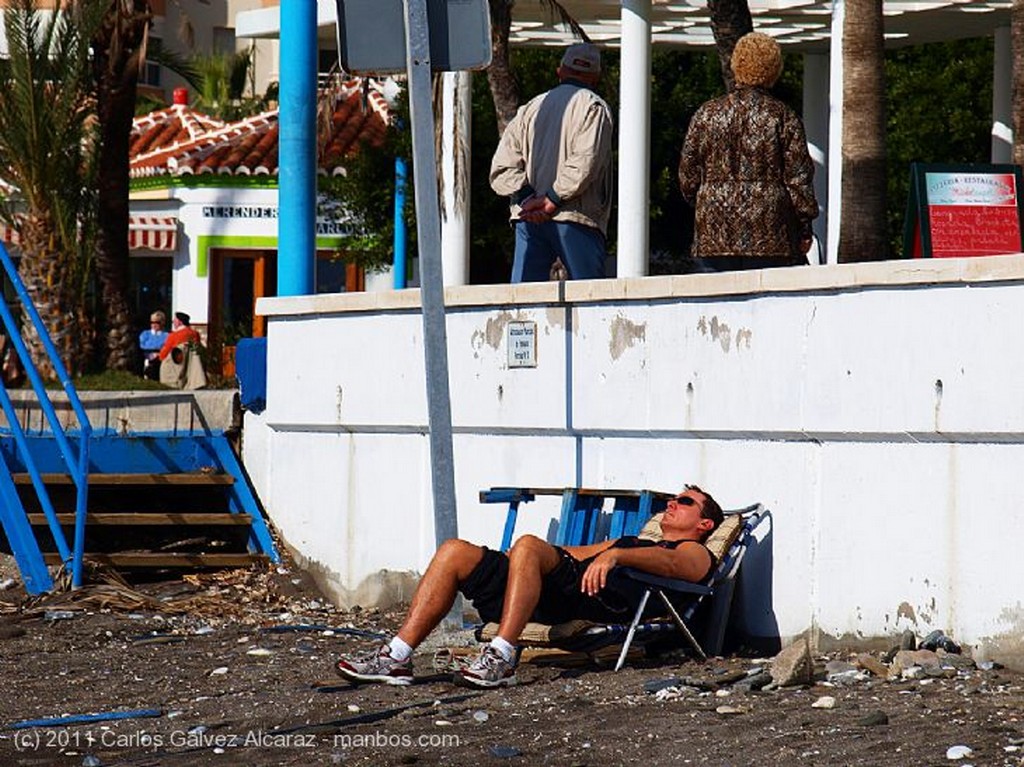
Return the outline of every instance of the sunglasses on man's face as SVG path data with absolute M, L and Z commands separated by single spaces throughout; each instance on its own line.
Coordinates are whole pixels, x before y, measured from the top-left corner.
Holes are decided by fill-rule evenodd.
M 675 502 L 682 505 L 691 506 L 696 505 L 696 501 L 692 497 L 685 495 L 681 495 L 674 498 Z

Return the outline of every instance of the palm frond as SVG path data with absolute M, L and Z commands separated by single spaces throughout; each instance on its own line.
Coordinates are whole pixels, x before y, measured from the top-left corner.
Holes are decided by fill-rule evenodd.
M 556 0 L 538 0 L 555 16 L 557 16 L 562 24 L 569 28 L 573 35 L 585 42 L 592 42 L 583 28 L 562 4 Z
M 4 11 L 9 53 L 0 73 L 4 77 L 0 104 L 0 173 L 18 188 L 28 214 L 50 221 L 56 236 L 55 251 L 65 255 L 65 279 L 76 280 L 81 276 L 79 226 L 90 216 L 91 172 L 95 142 L 90 140 L 93 128 L 89 73 L 89 30 L 98 17 L 97 3 L 73 2 L 54 12 L 40 12 L 32 0 L 18 0 Z
M 202 90 L 203 84 L 203 74 L 196 65 L 194 61 L 174 51 L 167 49 L 159 39 L 151 39 L 146 56 L 147 60 L 166 68 L 182 78 L 189 84 L 192 89 L 198 92 Z

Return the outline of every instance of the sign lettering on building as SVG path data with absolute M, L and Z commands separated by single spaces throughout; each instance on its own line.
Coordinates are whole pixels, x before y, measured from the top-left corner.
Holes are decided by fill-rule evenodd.
M 262 219 L 277 219 L 278 211 L 276 207 L 270 206 L 235 205 L 205 205 L 202 209 L 203 218 Z
M 273 220 L 278 219 L 278 209 L 273 206 L 241 205 L 204 205 L 202 209 L 203 218 L 228 219 L 241 219 L 250 220 L 254 219 Z M 350 236 L 356 233 L 355 228 L 350 223 L 342 221 L 318 219 L 316 223 L 316 235 L 321 236 Z

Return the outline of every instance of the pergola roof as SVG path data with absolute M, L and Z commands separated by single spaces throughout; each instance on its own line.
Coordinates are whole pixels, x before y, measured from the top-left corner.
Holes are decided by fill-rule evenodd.
M 905 0 L 884 0 L 885 34 L 889 46 L 988 36 L 999 26 L 1008 26 L 1012 0 L 961 0 L 952 2 Z M 748 0 L 756 30 L 774 36 L 781 43 L 806 51 L 827 51 L 833 2 L 809 0 Z M 652 40 L 655 45 L 679 48 L 708 48 L 714 45 L 706 0 L 652 0 L 651 16 Z M 521 46 L 564 46 L 573 36 L 540 0 L 517 0 L 513 10 L 512 43 Z M 596 44 L 614 47 L 619 46 L 622 0 L 560 0 Z M 241 37 L 277 37 L 279 32 L 279 7 L 270 7 L 241 13 L 236 17 L 236 34 Z M 321 45 L 332 47 L 335 39 L 336 0 L 318 0 L 318 26 Z
M 952 2 L 901 0 L 885 0 L 883 10 L 885 17 L 885 35 L 889 44 L 929 42 L 990 35 L 997 26 L 1008 26 L 1011 0 Z M 829 1 L 797 0 L 748 0 L 755 29 L 776 38 L 781 44 L 796 46 L 806 50 L 827 50 L 833 3 Z M 651 16 L 652 42 L 657 45 L 685 48 L 707 48 L 714 44 L 706 0 L 652 0 Z M 561 4 L 582 26 L 595 44 L 619 45 L 621 0 L 563 0 Z M 523 45 L 563 45 L 567 37 L 539 0 L 521 0 L 514 6 L 512 42 Z

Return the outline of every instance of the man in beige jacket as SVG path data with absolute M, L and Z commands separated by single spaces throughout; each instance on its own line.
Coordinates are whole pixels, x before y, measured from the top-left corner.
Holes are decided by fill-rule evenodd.
M 594 91 L 601 73 L 600 51 L 589 43 L 568 47 L 558 69 L 559 85 L 522 106 L 503 134 L 491 164 L 490 183 L 496 193 L 509 196 L 516 235 L 512 282 L 548 280 L 555 260 L 560 259 L 572 280 L 604 277 L 605 235 L 610 214 L 612 192 L 611 157 L 613 123 L 609 106 Z

